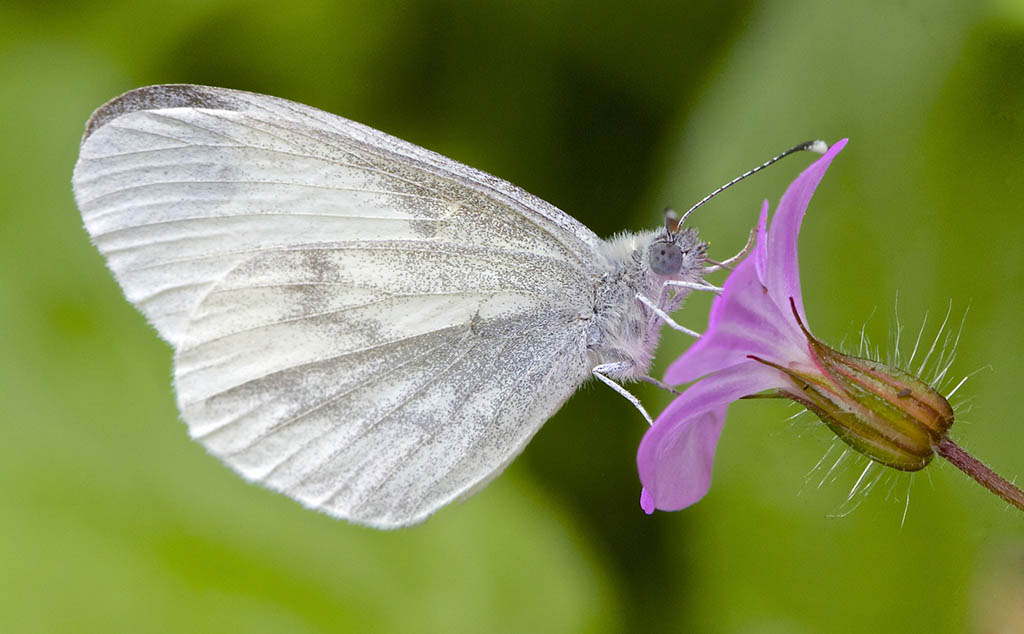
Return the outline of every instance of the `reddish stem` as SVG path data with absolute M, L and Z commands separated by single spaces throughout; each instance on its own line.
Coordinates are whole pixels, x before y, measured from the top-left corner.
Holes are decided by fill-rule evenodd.
M 943 437 L 937 448 L 937 453 L 989 490 L 1007 502 L 1024 511 L 1024 492 L 1013 484 L 1003 478 L 984 465 L 946 437 Z

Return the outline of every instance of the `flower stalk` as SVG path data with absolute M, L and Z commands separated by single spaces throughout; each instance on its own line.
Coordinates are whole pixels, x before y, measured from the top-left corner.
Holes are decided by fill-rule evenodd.
M 951 441 L 948 437 L 943 437 L 936 448 L 936 452 L 988 490 L 1018 509 L 1024 512 L 1024 491 L 1000 476 Z

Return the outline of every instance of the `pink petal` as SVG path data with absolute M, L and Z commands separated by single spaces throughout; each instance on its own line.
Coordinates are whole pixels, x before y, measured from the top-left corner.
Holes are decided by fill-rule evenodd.
M 705 334 L 667 368 L 665 382 L 675 385 L 685 383 L 748 360 L 748 354 L 774 361 L 806 358 L 806 340 L 792 318 L 787 304 L 785 313 L 781 312 L 764 290 L 756 271 L 757 250 L 736 268 L 726 281 L 722 294 L 714 300 Z
M 793 298 L 799 315 L 806 325 L 801 294 L 797 246 L 800 227 L 810 199 L 835 156 L 844 148 L 848 140 L 844 139 L 836 143 L 818 160 L 802 172 L 786 190 L 774 215 L 768 235 L 767 258 L 763 279 L 771 297 L 778 306 L 789 308 L 789 298 Z
M 653 497 L 646 488 L 642 488 L 641 492 L 640 503 L 641 507 L 648 515 L 653 513 L 655 509 L 655 505 Z
M 763 203 L 758 224 L 756 230 L 756 242 L 753 256 L 755 260 L 757 276 L 763 285 L 766 277 L 767 261 L 767 217 L 769 208 L 769 204 L 766 199 Z
M 752 361 L 747 361 L 710 376 L 692 386 L 668 406 L 645 435 L 640 445 L 637 456 L 639 476 L 644 488 L 641 497 L 641 505 L 649 514 L 655 508 L 668 511 L 682 509 L 700 500 L 710 487 L 714 454 L 728 405 L 738 398 L 772 388 L 787 385 L 789 381 L 784 374 L 768 366 Z

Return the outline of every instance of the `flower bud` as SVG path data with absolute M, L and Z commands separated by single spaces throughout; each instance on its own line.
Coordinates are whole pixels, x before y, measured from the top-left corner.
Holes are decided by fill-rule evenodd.
M 902 370 L 873 361 L 839 353 L 813 338 L 805 331 L 812 354 L 819 367 L 815 370 L 793 369 L 770 364 L 786 373 L 796 384 L 796 389 L 779 389 L 776 394 L 797 401 L 813 412 L 850 447 L 884 465 L 903 471 L 916 471 L 927 465 L 933 457 L 935 448 L 953 423 L 954 414 L 947 400 L 924 381 Z

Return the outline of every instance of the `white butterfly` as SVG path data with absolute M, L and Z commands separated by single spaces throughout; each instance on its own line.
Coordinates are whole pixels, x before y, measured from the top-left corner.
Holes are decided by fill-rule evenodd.
M 705 246 L 694 231 L 669 227 L 602 240 L 571 216 L 504 181 L 360 124 L 297 103 L 247 92 L 191 85 L 163 85 L 136 89 L 102 106 L 89 120 L 73 176 L 74 192 L 87 229 L 129 299 L 174 348 L 174 379 L 180 411 L 193 437 L 242 475 L 331 515 L 379 528 L 420 522 L 440 506 L 480 489 L 505 468 L 543 424 L 593 374 L 643 407 L 614 380 L 645 380 L 662 323 L 694 287 L 704 289 Z

